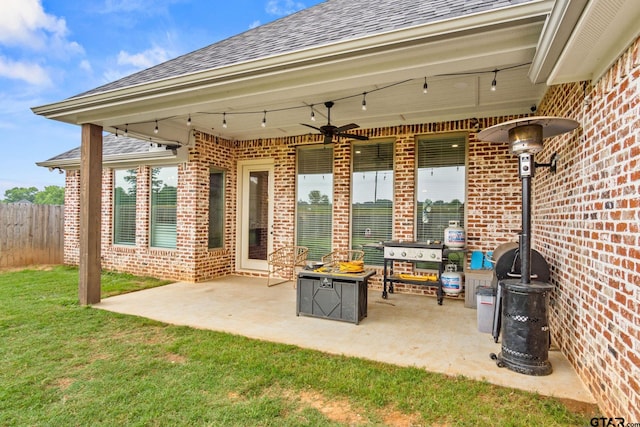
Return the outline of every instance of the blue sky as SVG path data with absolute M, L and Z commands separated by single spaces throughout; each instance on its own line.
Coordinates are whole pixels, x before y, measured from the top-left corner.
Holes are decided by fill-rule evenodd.
M 0 0 L 0 145 L 3 149 L 0 159 L 0 199 L 4 198 L 5 190 L 15 187 L 36 187 L 41 190 L 48 185 L 64 186 L 64 175 L 36 166 L 36 162 L 45 160 L 80 145 L 80 128 L 36 116 L 29 108 L 62 100 L 153 65 L 205 46 L 321 2 L 317 0 L 88 0 L 81 2 L 62 0 Z

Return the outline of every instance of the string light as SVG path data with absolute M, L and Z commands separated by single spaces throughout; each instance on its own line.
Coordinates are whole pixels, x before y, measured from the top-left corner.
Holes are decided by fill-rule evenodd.
M 331 100 L 333 102 L 341 101 L 357 97 L 361 95 L 362 99 L 361 106 L 363 111 L 367 111 L 366 95 L 369 93 L 387 89 L 416 80 L 411 78 L 373 89 L 369 92 L 365 92 L 349 95 Z M 492 91 L 496 91 L 497 87 L 497 72 L 530 65 L 530 62 L 498 69 L 487 71 L 440 74 L 435 76 L 452 76 L 475 75 L 493 73 L 493 78 L 490 89 Z M 271 110 L 262 110 L 263 116 L 261 126 L 266 128 L 266 116 L 268 112 L 290 111 L 294 109 L 311 107 L 310 120 L 315 122 L 315 111 L 314 104 L 302 106 L 297 106 L 287 107 Z M 227 128 L 226 117 L 226 112 L 221 113 L 213 112 L 202 112 L 198 114 L 223 115 L 223 128 Z M 177 116 L 155 119 L 155 124 L 154 133 L 158 135 L 159 131 L 158 121 L 174 119 Z M 239 111 L 229 114 L 259 114 L 261 111 Z M 426 75 L 422 87 L 424 94 L 428 93 L 428 83 Z M 123 135 L 128 138 L 128 124 L 125 124 L 124 133 L 117 136 Z M 190 126 L 192 125 L 191 115 L 189 114 L 185 125 Z M 116 135 L 120 132 L 121 128 L 116 128 Z M 149 123 L 149 121 L 136 123 L 136 124 Z

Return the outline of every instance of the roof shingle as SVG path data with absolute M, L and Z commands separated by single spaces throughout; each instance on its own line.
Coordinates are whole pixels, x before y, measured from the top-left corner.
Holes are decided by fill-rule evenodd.
M 530 2 L 535 0 L 376 0 L 328 0 L 317 5 L 237 35 L 91 90 L 74 97 L 90 95 L 209 70 L 275 55 L 282 54 L 420 25 Z

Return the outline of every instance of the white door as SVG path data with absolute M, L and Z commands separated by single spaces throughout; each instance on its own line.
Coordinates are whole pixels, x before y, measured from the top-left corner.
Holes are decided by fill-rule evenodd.
M 267 255 L 272 251 L 273 231 L 273 176 L 274 164 L 272 160 L 240 161 L 238 174 L 239 180 L 238 210 L 239 214 L 238 264 L 238 270 L 267 270 Z

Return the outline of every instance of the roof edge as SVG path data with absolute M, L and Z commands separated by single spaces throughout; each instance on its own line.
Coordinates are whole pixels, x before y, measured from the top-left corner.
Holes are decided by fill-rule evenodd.
M 589 0 L 557 0 L 544 27 L 538 47 L 530 68 L 529 77 L 534 84 L 545 83 L 550 75 L 556 63 L 562 54 L 564 47 L 569 39 Z
M 412 43 L 426 42 L 430 40 L 457 33 L 475 31 L 548 15 L 554 5 L 554 0 L 539 0 L 529 3 L 516 5 L 430 23 L 333 43 L 261 58 L 199 72 L 172 77 L 95 94 L 71 98 L 58 102 L 32 107 L 34 113 L 48 118 L 74 124 L 82 124 L 73 116 L 104 107 L 127 103 L 136 100 L 165 96 L 169 93 L 181 93 L 194 91 L 206 85 L 220 85 L 276 71 L 280 68 L 304 67 L 315 63 L 331 61 L 331 58 L 343 59 L 365 54 L 371 50 L 384 48 L 393 49 Z
M 136 165 L 140 164 L 151 165 L 170 164 L 179 162 L 178 155 L 169 150 L 144 153 L 135 153 L 119 154 L 104 156 L 102 165 L 111 167 Z M 80 169 L 81 158 L 71 158 L 73 159 L 51 160 L 36 162 L 37 166 L 55 169 L 70 170 Z

